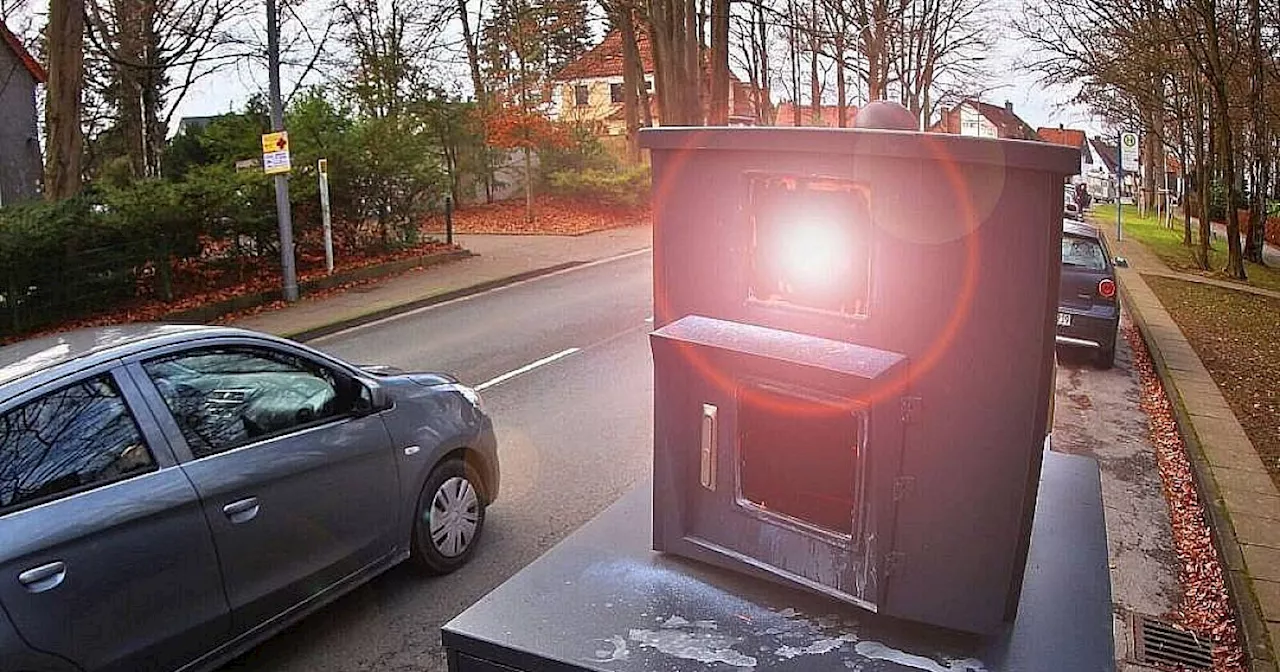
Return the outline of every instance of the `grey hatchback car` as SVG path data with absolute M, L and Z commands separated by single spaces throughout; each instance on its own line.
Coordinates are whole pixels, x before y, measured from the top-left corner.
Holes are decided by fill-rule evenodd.
M 0 347 L 0 671 L 13 672 L 80 670 L 203 670 L 215 667 L 393 565 L 409 558 L 432 573 L 448 573 L 469 560 L 483 528 L 486 507 L 498 495 L 499 471 L 493 427 L 474 391 L 445 376 L 354 366 L 291 341 L 232 328 L 156 325 L 138 325 L 71 332 Z

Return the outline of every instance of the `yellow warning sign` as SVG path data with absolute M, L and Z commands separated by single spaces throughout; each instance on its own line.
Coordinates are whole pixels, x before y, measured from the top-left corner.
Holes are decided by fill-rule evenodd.
M 288 151 L 288 135 L 287 131 L 281 131 L 262 135 L 263 154 L 285 151 Z
M 262 135 L 263 153 L 263 168 L 265 173 L 269 175 L 286 173 L 291 171 L 291 162 L 287 132 L 282 131 Z

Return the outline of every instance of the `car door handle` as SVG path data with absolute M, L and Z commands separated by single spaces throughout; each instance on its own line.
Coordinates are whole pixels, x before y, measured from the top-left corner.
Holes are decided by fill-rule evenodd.
M 38 593 L 50 590 L 61 584 L 66 574 L 66 567 L 64 562 L 56 561 L 24 571 L 18 576 L 18 580 L 29 592 Z
M 257 497 L 250 497 L 227 504 L 223 508 L 223 512 L 231 522 L 237 524 L 247 522 L 253 519 L 257 514 L 259 510 L 259 503 Z

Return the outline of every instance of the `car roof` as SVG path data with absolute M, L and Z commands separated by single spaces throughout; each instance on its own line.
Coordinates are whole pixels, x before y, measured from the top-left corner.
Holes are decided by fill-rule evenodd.
M 102 362 L 171 343 L 201 338 L 230 335 L 263 337 L 255 332 L 227 327 L 163 324 L 129 324 L 75 330 L 35 338 L 0 347 L 0 387 L 29 377 L 56 378 Z M 10 395 L 0 388 L 0 401 Z
M 1102 237 L 1099 229 L 1091 224 L 1073 220 L 1063 219 L 1063 233 L 1083 237 L 1098 239 Z

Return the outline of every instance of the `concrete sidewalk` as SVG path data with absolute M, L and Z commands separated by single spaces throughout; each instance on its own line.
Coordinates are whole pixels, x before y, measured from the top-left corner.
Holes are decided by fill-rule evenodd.
M 1240 285 L 1172 271 L 1138 241 L 1130 239 L 1119 242 L 1103 227 L 1114 253 L 1129 259 L 1130 268 L 1116 269 L 1125 304 L 1139 327 L 1172 403 L 1206 504 L 1206 511 L 1224 560 L 1228 587 L 1240 612 L 1241 642 L 1253 662 L 1252 671 L 1276 670 L 1276 647 L 1280 645 L 1280 495 L 1257 453 L 1219 389 L 1175 322 L 1141 276 L 1154 274 L 1247 291 L 1251 289 Z M 1278 293 L 1251 288 L 1256 293 L 1274 295 Z
M 234 326 L 295 338 L 311 338 L 414 308 L 440 302 L 555 271 L 648 248 L 652 245 L 652 226 L 646 225 L 607 230 L 579 236 L 496 235 L 466 235 L 454 237 L 457 243 L 477 256 L 455 262 L 413 271 L 373 284 L 353 288 L 333 296 L 309 300 L 305 297 L 295 304 L 235 321 Z

